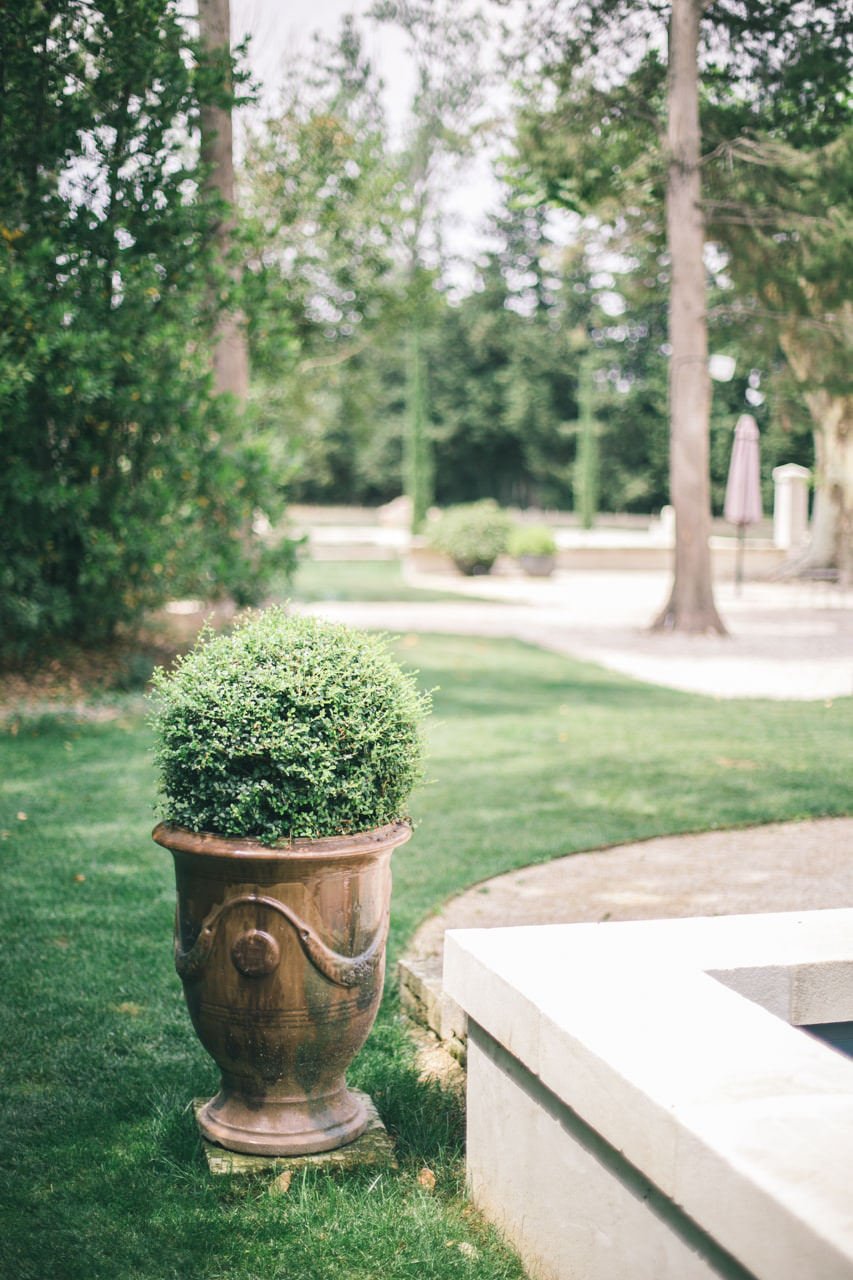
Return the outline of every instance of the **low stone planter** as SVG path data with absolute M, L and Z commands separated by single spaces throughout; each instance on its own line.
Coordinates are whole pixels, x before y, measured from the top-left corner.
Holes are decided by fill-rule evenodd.
M 555 555 L 522 555 L 517 559 L 523 571 L 527 576 L 539 578 L 548 577 L 553 573 L 555 565 Z

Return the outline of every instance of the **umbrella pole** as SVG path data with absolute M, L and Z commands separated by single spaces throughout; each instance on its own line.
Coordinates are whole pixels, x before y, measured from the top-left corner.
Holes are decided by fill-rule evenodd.
M 743 565 L 746 525 L 742 523 L 738 525 L 738 532 L 735 575 L 735 595 L 741 595 L 743 579 Z

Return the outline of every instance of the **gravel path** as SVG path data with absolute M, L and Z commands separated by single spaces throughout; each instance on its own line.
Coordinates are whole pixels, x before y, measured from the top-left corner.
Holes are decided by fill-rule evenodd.
M 561 572 L 546 580 L 493 577 L 470 579 L 429 574 L 410 578 L 411 583 L 459 594 L 459 603 L 372 603 L 326 602 L 299 607 L 330 618 L 399 633 L 413 631 L 512 637 L 604 666 L 640 680 L 719 698 L 759 697 L 790 700 L 820 700 L 853 695 L 853 591 L 827 583 L 746 583 L 738 596 L 730 583 L 716 587 L 718 607 L 730 633 L 725 637 L 651 633 L 647 628 L 665 599 L 669 576 L 656 571 Z
M 444 933 L 446 929 L 663 918 L 853 907 L 853 818 L 833 818 L 695 835 L 659 838 L 598 851 L 577 854 L 505 874 L 473 887 L 454 898 L 416 933 L 407 956 L 431 963 L 439 975 Z

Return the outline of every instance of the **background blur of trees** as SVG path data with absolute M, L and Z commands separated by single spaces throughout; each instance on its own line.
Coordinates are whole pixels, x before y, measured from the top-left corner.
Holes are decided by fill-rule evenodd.
M 703 209 L 710 253 L 706 263 L 721 294 L 709 317 L 730 351 L 764 371 L 770 421 L 776 429 L 799 428 L 806 414 L 813 430 L 817 466 L 815 515 L 809 561 L 853 571 L 853 404 L 849 375 L 853 312 L 850 288 L 853 247 L 853 115 L 850 110 L 853 63 L 853 2 L 844 0 L 828 5 L 808 0 L 688 0 L 698 15 Z M 669 0 L 594 0 L 589 4 L 543 5 L 523 50 L 525 84 L 515 148 L 515 175 L 530 197 L 598 220 L 621 240 L 628 254 L 657 244 L 664 273 L 665 105 Z
M 662 234 L 662 124 L 668 3 L 595 0 L 595 38 L 577 24 L 580 6 L 536 2 L 519 34 L 504 43 L 500 79 L 512 85 L 511 105 L 494 96 L 478 54 L 485 35 L 498 47 L 500 0 L 478 21 L 435 22 L 447 7 L 415 0 L 376 3 L 371 20 L 395 23 L 419 49 L 409 119 L 391 129 L 380 84 L 355 21 L 282 70 L 283 97 L 269 119 L 252 115 L 233 219 L 205 178 L 198 142 L 203 107 L 227 107 L 248 90 L 225 58 L 205 58 L 178 0 L 23 0 L 0 6 L 0 634 L 6 653 L 64 636 L 100 641 L 172 595 L 260 597 L 271 552 L 256 530 L 279 521 L 284 500 L 381 504 L 407 488 L 417 508 L 487 497 L 518 506 L 653 513 L 668 501 L 667 339 L 668 265 Z M 770 470 L 784 460 L 818 467 L 812 560 L 850 569 L 853 456 L 850 339 L 853 0 L 826 6 L 809 0 L 715 0 L 703 6 L 702 115 L 711 350 L 736 357 L 734 379 L 714 385 L 710 457 L 712 506 L 720 513 L 735 418 L 748 409 L 761 427 L 765 506 L 770 511 Z M 447 244 L 446 194 L 485 147 L 503 182 L 483 248 L 461 275 Z M 252 369 L 248 408 L 214 392 L 209 363 L 218 315 L 246 316 Z M 223 261 L 215 235 L 225 218 L 233 228 L 231 257 Z
M 472 266 L 467 294 L 447 288 L 448 258 L 438 237 L 434 242 L 427 305 L 419 305 L 434 498 L 440 503 L 492 496 L 503 502 L 571 509 L 578 505 L 579 390 L 582 367 L 588 371 L 599 458 L 598 503 L 600 511 L 654 512 L 668 501 L 667 420 L 667 263 L 662 238 L 661 176 L 657 148 L 665 67 L 653 49 L 618 93 L 582 101 L 556 33 L 551 31 L 550 59 L 525 64 L 516 50 L 517 116 L 503 143 L 504 209 L 490 219 L 488 247 Z M 406 265 L 400 234 L 409 213 L 402 147 L 391 138 L 377 79 L 351 20 L 336 44 L 317 43 L 311 65 L 290 69 L 291 94 L 276 117 L 255 131 L 244 165 L 243 199 L 258 236 L 254 276 L 267 305 L 274 296 L 275 324 L 254 323 L 255 358 L 264 371 L 253 387 L 261 412 L 298 466 L 290 492 L 304 501 L 378 503 L 401 492 L 407 422 Z M 741 262 L 739 244 L 762 237 L 776 248 L 777 276 L 788 270 L 766 207 L 757 220 L 725 218 L 720 208 L 722 179 L 733 202 L 736 182 L 758 184 L 725 149 L 725 141 L 793 128 L 791 99 L 808 74 L 786 68 L 788 105 L 776 103 L 777 84 L 767 81 L 753 101 L 740 101 L 735 77 L 712 79 L 706 111 L 713 120 L 712 230 L 718 250 L 709 256 L 712 348 L 737 360 L 733 381 L 715 384 L 711 428 L 711 491 L 715 512 L 721 512 L 734 420 L 745 409 L 756 415 L 762 434 L 762 468 L 767 509 L 772 501 L 771 472 L 782 460 L 814 465 L 814 420 L 806 400 L 810 387 L 794 375 L 780 339 L 780 314 L 760 301 L 769 252 L 760 244 Z M 826 49 L 836 69 L 815 80 L 809 111 L 827 117 L 819 141 L 843 131 L 846 109 L 838 105 L 838 49 Z M 753 71 L 775 35 L 766 22 L 742 55 Z M 821 216 L 840 243 L 848 219 L 843 194 Z M 820 32 L 800 58 L 820 56 Z

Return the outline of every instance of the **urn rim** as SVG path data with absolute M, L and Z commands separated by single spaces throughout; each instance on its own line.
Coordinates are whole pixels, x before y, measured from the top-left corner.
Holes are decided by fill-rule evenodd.
M 280 841 L 273 845 L 267 845 L 252 837 L 228 837 L 205 831 L 196 832 L 168 821 L 159 822 L 152 832 L 153 841 L 172 851 L 216 858 L 245 859 L 266 861 L 312 859 L 325 856 L 338 858 L 350 856 L 355 858 L 392 849 L 408 840 L 412 834 L 412 827 L 407 821 L 399 820 L 371 830 L 351 834 L 316 838 L 301 838 Z

